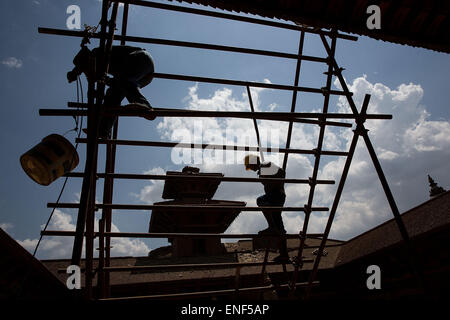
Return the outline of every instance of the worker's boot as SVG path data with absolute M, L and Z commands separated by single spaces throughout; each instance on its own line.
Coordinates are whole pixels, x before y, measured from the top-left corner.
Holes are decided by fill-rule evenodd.
M 286 263 L 290 261 L 289 255 L 288 255 L 286 239 L 283 237 L 284 238 L 280 238 L 279 248 L 280 255 L 274 258 L 273 261 L 275 262 L 282 263 Z
M 269 227 L 265 229 L 258 232 L 259 235 L 276 235 L 278 234 L 278 230 L 272 227 Z
M 278 263 L 289 263 L 290 261 L 289 255 L 287 253 L 285 254 L 281 254 L 274 258 L 272 261 Z
M 141 112 L 139 111 L 144 111 L 143 115 L 141 116 L 148 120 L 153 120 L 157 117 L 153 115 L 153 109 L 148 102 L 146 103 L 134 102 L 125 106 L 126 108 L 135 110 Z
M 281 263 L 286 263 L 290 261 L 287 248 L 287 240 L 285 236 L 283 235 L 287 232 L 280 232 L 279 234 L 280 236 L 278 240 L 278 244 L 279 250 L 280 255 L 274 258 L 273 261 Z

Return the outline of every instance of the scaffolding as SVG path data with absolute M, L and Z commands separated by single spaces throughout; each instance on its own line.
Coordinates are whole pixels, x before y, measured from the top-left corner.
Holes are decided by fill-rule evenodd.
M 42 231 L 43 236 L 74 236 L 74 243 L 71 264 L 80 265 L 84 241 L 86 250 L 85 265 L 85 299 L 146 299 L 195 297 L 229 295 L 239 292 L 257 292 L 285 288 L 292 292 L 301 287 L 306 289 L 304 297 L 309 298 L 312 287 L 319 284 L 316 278 L 320 263 L 336 212 L 359 137 L 363 137 L 402 236 L 408 250 L 412 252 L 408 235 L 364 124 L 367 119 L 392 119 L 391 115 L 366 113 L 371 95 L 366 95 L 359 112 L 356 106 L 335 57 L 337 39 L 356 41 L 356 37 L 337 32 L 238 15 L 174 5 L 136 0 L 111 1 L 103 0 L 100 32 L 94 32 L 89 36 L 100 40 L 101 59 L 97 69 L 103 77 L 95 81 L 88 81 L 88 102 L 84 104 L 69 102 L 68 109 L 39 109 L 40 116 L 87 116 L 87 138 L 78 138 L 76 142 L 86 144 L 86 159 L 84 172 L 69 173 L 65 176 L 83 179 L 80 203 L 47 203 L 50 208 L 78 208 L 76 231 Z M 266 209 L 303 212 L 305 216 L 303 225 L 299 234 L 285 234 L 286 239 L 299 239 L 297 258 L 293 261 L 294 269 L 292 277 L 286 284 L 224 290 L 131 297 L 110 297 L 110 272 L 134 271 L 181 268 L 213 268 L 234 267 L 238 277 L 240 268 L 250 266 L 261 266 L 263 275 L 267 265 L 282 264 L 285 272 L 287 263 L 268 262 L 268 248 L 263 263 L 224 263 L 112 267 L 110 251 L 112 237 L 137 238 L 211 237 L 249 239 L 265 237 L 257 234 L 204 234 L 182 233 L 138 233 L 112 232 L 112 210 L 151 210 L 162 206 L 154 205 L 118 204 L 113 202 L 114 179 L 167 180 L 172 176 L 160 175 L 115 173 L 116 147 L 120 145 L 151 147 L 212 148 L 220 150 L 276 152 L 285 154 L 282 167 L 286 169 L 289 154 L 312 154 L 315 158 L 312 176 L 305 179 L 291 179 L 228 177 L 213 177 L 221 181 L 246 182 L 282 181 L 286 183 L 309 185 L 308 202 L 302 207 L 242 207 L 243 211 L 261 211 Z M 154 78 L 182 81 L 190 81 L 246 87 L 251 100 L 250 87 L 292 91 L 291 112 L 241 112 L 203 111 L 154 108 L 153 114 L 157 117 L 216 117 L 252 119 L 256 123 L 256 119 L 288 122 L 288 132 L 285 148 L 276 149 L 248 146 L 199 144 L 153 141 L 118 140 L 118 120 L 114 126 L 111 135 L 106 139 L 98 138 L 98 124 L 101 116 L 131 117 L 144 116 L 143 112 L 119 107 L 103 105 L 105 82 L 101 80 L 107 76 L 109 59 L 113 41 L 119 41 L 123 45 L 127 42 L 133 42 L 275 57 L 296 60 L 295 80 L 293 85 L 286 85 L 163 73 L 155 73 Z M 300 35 L 297 54 L 211 44 L 131 36 L 127 35 L 128 12 L 130 5 L 140 6 L 237 21 L 297 31 Z M 315 187 L 320 184 L 335 184 L 334 180 L 319 180 L 318 175 L 321 156 L 337 156 L 346 158 L 343 170 L 331 208 L 313 206 Z M 325 127 L 330 126 L 352 128 L 352 123 L 331 120 L 352 119 L 356 125 L 349 152 L 323 150 Z M 317 147 L 311 150 L 290 148 L 294 122 L 320 126 Z M 328 65 L 325 87 L 320 88 L 301 87 L 299 81 L 302 61 L 309 61 Z M 295 111 L 298 91 L 323 95 L 323 107 L 321 113 L 303 113 Z M 327 53 L 326 58 L 303 55 L 304 40 L 307 33 L 319 36 Z M 320 234 L 307 234 L 310 215 L 317 211 L 330 211 L 324 232 Z M 344 96 L 347 100 L 352 113 L 329 113 L 328 108 L 331 95 Z M 312 261 L 302 257 L 306 238 L 318 238 L 320 242 L 316 258 Z M 77 37 L 85 37 L 87 33 L 80 31 L 39 28 L 39 33 Z M 308 282 L 297 283 L 304 262 L 314 262 Z M 105 173 L 97 172 L 99 144 L 106 145 Z M 119 2 L 124 3 L 121 34 L 115 34 Z M 96 181 L 104 178 L 102 203 L 96 203 Z M 94 237 L 99 239 L 98 267 L 94 268 Z M 172 209 L 200 209 L 209 207 L 190 205 L 171 205 Z M 98 232 L 94 232 L 95 211 L 102 209 Z M 342 90 L 331 90 L 333 76 L 339 80 Z M 94 270 L 98 274 L 97 285 L 93 283 Z M 176 175 L 177 179 L 194 177 Z

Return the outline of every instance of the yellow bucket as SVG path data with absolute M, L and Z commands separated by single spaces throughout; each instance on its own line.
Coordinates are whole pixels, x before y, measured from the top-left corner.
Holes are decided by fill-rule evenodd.
M 23 169 L 28 176 L 36 182 L 46 186 L 52 183 L 52 182 L 66 173 L 75 169 L 79 162 L 79 157 L 76 150 L 70 142 L 59 134 L 51 134 L 43 139 L 40 143 L 25 153 L 19 158 Z

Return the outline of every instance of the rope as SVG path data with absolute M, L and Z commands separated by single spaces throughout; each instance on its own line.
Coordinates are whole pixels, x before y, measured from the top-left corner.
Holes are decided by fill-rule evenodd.
M 78 138 L 80 138 L 82 130 L 83 118 L 83 116 L 78 117 L 74 117 L 76 127 L 66 132 L 66 134 L 69 132 L 78 130 L 77 137 Z M 81 103 L 84 103 L 83 94 L 82 83 L 80 77 L 77 77 L 77 101 L 79 104 L 80 100 L 80 94 L 79 94 L 81 91 Z M 67 182 L 69 177 L 66 177 L 63 184 L 57 199 L 55 203 L 59 203 L 61 197 L 64 191 Z M 57 208 L 53 208 L 43 230 L 44 231 L 46 231 L 49 224 L 53 216 L 56 209 Z M 43 235 L 41 234 L 37 244 L 33 253 L 34 258 L 36 254 L 43 237 Z M 79 144 L 78 141 L 75 145 L 75 150 L 77 150 Z M 73 162 L 75 158 L 75 156 L 73 156 L 70 167 L 72 167 Z M 79 118 L 81 117 L 81 120 Z M 80 91 L 79 89 L 80 86 Z
M 75 122 L 77 128 L 69 130 L 66 134 L 71 131 L 78 131 L 77 138 L 80 138 L 82 130 L 83 116 L 78 117 L 74 117 Z M 21 296 L 24 285 L 31 273 L 31 265 L 30 263 L 28 270 L 25 275 L 20 286 L 16 296 L 18 298 Z M 81 94 L 81 102 L 84 103 L 83 95 L 82 82 L 79 76 L 77 79 L 77 102 L 80 102 L 80 92 Z M 63 193 L 69 177 L 66 177 L 63 184 L 58 196 L 57 201 L 58 204 Z M 46 231 L 49 224 L 55 212 L 56 208 L 53 208 L 47 221 L 43 231 Z M 32 256 L 34 259 L 41 242 L 43 237 L 42 232 L 37 243 Z M 75 150 L 77 150 L 79 143 L 76 143 Z M 72 166 L 75 157 L 73 157 L 70 167 Z M 80 124 L 80 126 L 77 125 Z

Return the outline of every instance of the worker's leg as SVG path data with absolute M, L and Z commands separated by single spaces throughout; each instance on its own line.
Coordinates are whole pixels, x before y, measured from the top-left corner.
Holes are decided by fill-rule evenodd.
M 280 236 L 278 240 L 279 256 L 278 256 L 273 260 L 276 261 L 281 262 L 285 261 L 289 259 L 289 257 L 287 249 L 287 241 L 285 237 L 282 236 L 287 233 L 286 232 L 284 228 L 281 216 L 281 212 L 275 212 L 273 216 L 275 221 L 279 222 L 276 222 L 277 232 Z
M 125 95 L 130 103 L 136 103 L 143 104 L 151 108 L 150 104 L 142 94 L 140 90 L 152 81 L 154 72 L 154 64 L 150 54 L 144 50 L 140 50 L 130 54 L 126 62 L 126 67 L 121 74 L 122 86 L 125 92 Z
M 263 230 L 259 233 L 265 233 L 270 231 L 273 232 L 276 230 L 276 225 L 272 217 L 272 212 L 269 210 L 263 210 L 262 212 L 268 224 L 268 228 L 264 230 Z M 272 204 L 270 203 L 267 195 L 263 195 L 259 197 L 258 197 L 256 202 L 259 207 L 271 206 Z
M 282 210 L 276 210 L 271 212 L 272 221 L 274 222 L 274 227 L 279 235 L 283 235 L 287 233 L 286 232 L 282 219 Z M 289 259 L 287 248 L 287 240 L 283 237 L 278 238 L 279 256 L 273 259 L 276 261 L 283 262 Z M 270 202 L 272 205 L 281 207 L 284 206 L 285 200 L 285 194 L 270 194 L 269 197 Z
M 281 210 L 279 211 L 273 211 L 272 214 L 272 218 L 274 222 L 276 228 L 282 233 L 286 233 L 283 222 L 282 217 L 282 212 Z M 274 194 L 276 195 L 271 195 L 271 200 L 274 205 L 281 207 L 283 207 L 285 202 L 285 194 Z
M 269 225 L 269 229 L 273 229 L 279 233 L 286 233 L 283 223 L 281 215 L 281 211 L 277 210 L 264 210 L 263 213 Z M 266 194 L 257 198 L 257 205 L 261 207 L 262 206 L 269 206 L 283 207 L 285 200 L 285 194 Z
M 286 232 L 283 222 L 282 217 L 282 211 L 277 211 L 279 212 L 274 212 L 273 217 L 275 223 L 281 234 L 285 234 Z M 288 260 L 287 242 L 286 238 L 280 238 L 279 247 L 280 259 L 282 260 L 287 258 Z M 286 198 L 285 194 L 278 194 L 276 197 L 276 202 L 278 206 L 283 207 L 285 202 L 285 198 Z
M 125 96 L 125 93 L 120 84 L 119 80 L 114 78 L 111 82 L 109 87 L 106 92 L 104 99 L 104 104 L 107 108 L 110 107 L 120 106 L 121 103 Z M 114 124 L 118 117 L 102 117 L 100 121 L 99 130 L 99 136 L 102 138 L 107 138 Z
M 125 92 L 126 97 L 130 104 L 131 103 L 138 104 L 142 104 L 151 108 L 150 104 L 143 94 L 141 93 L 140 89 L 136 83 L 136 82 L 128 80 L 123 80 L 122 79 L 121 84 L 122 87 Z
M 273 221 L 274 225 L 275 228 L 281 233 L 286 233 L 282 219 L 281 211 L 272 211 L 271 213 L 271 217 Z

